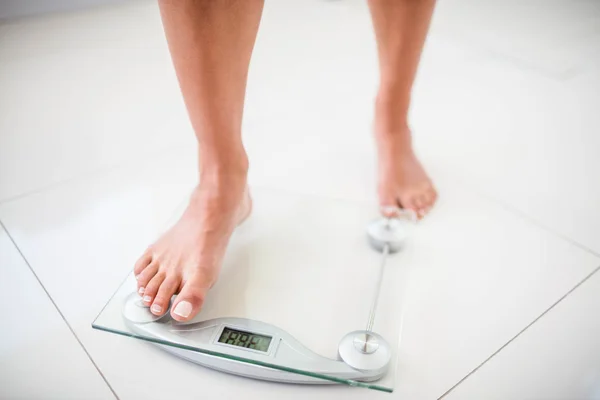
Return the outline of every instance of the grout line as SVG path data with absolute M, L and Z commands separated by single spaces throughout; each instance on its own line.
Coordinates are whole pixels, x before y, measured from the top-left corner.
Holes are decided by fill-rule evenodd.
M 547 226 L 535 218 L 529 215 L 525 212 L 509 204 L 499 200 L 493 198 L 487 195 L 482 195 L 492 200 L 506 210 L 513 213 L 540 229 L 547 232 L 556 237 L 560 239 L 565 241 L 573 246 L 578 248 L 596 257 L 600 258 L 600 253 L 573 239 Z
M 378 207 L 377 202 L 364 199 L 345 197 L 341 197 L 336 195 L 298 190 L 291 189 L 284 187 L 279 187 L 275 185 L 259 183 L 255 184 L 249 182 L 249 187 L 251 191 L 255 189 L 263 191 L 275 192 L 281 194 L 289 196 L 309 198 L 312 200 L 324 200 L 332 202 L 343 203 L 348 205 L 363 206 L 373 206 L 377 211 Z
M 165 147 L 164 149 L 154 150 L 150 150 L 133 159 L 122 160 L 114 163 L 92 168 L 88 171 L 50 183 L 3 199 L 0 198 L 0 205 L 2 205 L 50 190 L 73 183 L 91 178 L 95 178 L 118 170 L 122 168 L 130 168 L 140 165 L 139 161 L 155 155 L 170 155 L 182 149 L 189 148 L 180 143 L 174 145 Z
M 492 203 L 498 205 L 503 209 L 517 216 L 530 223 L 536 227 L 560 239 L 565 241 L 573 246 L 578 248 L 596 257 L 600 258 L 600 253 L 573 239 L 551 228 L 526 212 L 507 202 L 499 199 L 494 195 L 482 189 L 475 182 L 469 182 L 469 178 L 461 174 L 455 174 L 459 176 L 454 178 L 455 182 L 456 182 Z
M 543 66 L 538 65 L 520 57 L 506 52 L 506 51 L 490 48 L 480 43 L 472 42 L 458 34 L 448 34 L 447 30 L 441 28 L 431 34 L 432 38 L 435 35 L 437 40 L 448 40 L 465 51 L 476 57 L 480 57 L 493 63 L 498 66 L 505 66 L 511 68 L 521 74 L 525 74 L 552 81 L 556 83 L 564 83 L 580 75 L 585 62 L 580 62 L 575 65 L 558 71 L 554 71 Z
M 578 283 L 544 311 L 536 318 L 510 339 L 481 363 L 440 396 L 438 400 L 442 399 L 445 397 L 457 387 L 465 381 L 499 353 L 538 321 L 542 318 L 584 283 L 600 270 L 600 266 L 598 266 Z
M 8 237 L 14 246 L 45 293 L 68 328 L 87 356 L 116 399 L 119 400 L 119 398 L 115 391 L 110 384 L 83 344 L 66 318 L 48 291 L 39 278 L 10 233 L 2 221 L 0 219 L 0 226 L 6 233 Z

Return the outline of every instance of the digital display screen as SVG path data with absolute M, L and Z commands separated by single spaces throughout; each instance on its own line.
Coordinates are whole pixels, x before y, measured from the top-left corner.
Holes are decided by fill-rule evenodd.
M 217 342 L 235 346 L 267 352 L 271 341 L 272 337 L 233 329 L 225 327 L 222 332 Z

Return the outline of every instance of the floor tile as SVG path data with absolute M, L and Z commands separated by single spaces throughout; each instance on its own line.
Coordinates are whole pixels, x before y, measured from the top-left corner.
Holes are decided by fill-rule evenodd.
M 528 72 L 506 67 L 492 59 L 464 50 L 449 41 L 431 40 L 418 83 L 413 112 L 417 146 L 426 160 L 432 160 L 488 196 L 525 215 L 533 221 L 556 233 L 576 242 L 589 250 L 600 253 L 600 214 L 596 211 L 600 198 L 600 192 L 596 183 L 600 180 L 600 164 L 596 155 L 600 152 L 600 139 L 596 133 L 600 128 L 600 118 L 594 108 L 600 99 L 600 81 L 597 72 L 588 71 L 568 82 L 560 82 Z M 435 66 L 443 61 L 447 61 L 443 70 Z M 455 62 L 450 61 L 449 53 L 456 55 Z
M 114 396 L 36 279 L 5 231 L 0 226 L 0 264 L 2 268 L 2 277 L 0 284 L 3 299 L 0 309 L 3 319 L 3 331 L 0 343 L 0 351 L 2 362 L 0 368 L 0 397 L 8 399 L 30 399 L 34 398 L 55 399 L 113 399 Z
M 22 2 L 18 0 L 4 0 L 2 9 L 0 9 L 0 19 L 17 18 L 48 13 L 67 12 L 84 8 L 111 5 L 111 4 L 127 0 L 83 0 L 75 2 L 70 1 L 46 3 L 30 2 Z
M 538 0 L 496 2 L 492 0 L 453 0 L 439 3 L 433 23 L 433 33 L 452 38 L 478 50 L 489 56 L 523 69 L 560 79 L 566 79 L 578 73 L 589 61 L 589 56 L 600 51 L 597 45 L 600 35 L 597 29 L 600 18 L 600 7 L 597 2 L 589 1 L 551 0 L 552 1 Z
M 600 316 L 600 274 L 596 273 L 587 281 L 499 353 L 451 392 L 444 399 L 531 399 L 600 399 Z
M 111 7 L 5 22 L 1 24 L 0 53 L 5 61 L 0 66 L 0 131 L 5 132 L 0 138 L 0 201 L 22 195 L 94 171 L 145 157 L 178 145 L 193 146 L 195 142 L 171 64 L 155 2 L 136 1 Z M 361 120 L 352 122 L 361 137 L 369 138 L 370 115 L 377 74 L 377 65 L 373 35 L 366 5 L 362 2 L 319 2 L 301 3 L 288 2 L 267 3 L 252 62 L 244 122 L 247 137 L 265 129 L 274 129 L 278 132 L 292 131 L 297 119 L 307 121 L 299 137 L 322 133 L 320 119 L 322 114 L 336 117 L 325 127 L 329 131 L 343 135 L 349 124 L 335 126 L 338 122 L 359 108 Z M 315 36 L 315 32 L 321 32 L 318 47 L 303 38 Z M 334 30 L 330 20 L 337 20 Z
M 87 173 L 151 154 L 177 144 L 193 143 L 193 139 L 164 39 L 156 3 L 143 1 L 78 12 L 5 22 L 1 25 L 0 46 L 0 88 L 0 200 L 15 197 Z
M 251 162 L 250 179 L 253 184 L 284 188 L 292 192 L 311 194 L 375 202 L 373 187 L 364 188 L 374 182 L 374 148 L 372 142 L 372 111 L 377 82 L 377 59 L 372 27 L 366 3 L 361 1 L 329 2 L 311 1 L 306 3 L 290 2 L 267 2 L 251 65 L 245 114 L 244 139 Z M 311 21 L 310 25 L 297 21 Z
M 438 397 L 500 347 L 581 280 L 598 265 L 599 258 L 579 249 L 549 233 L 454 182 L 442 180 L 440 204 L 416 234 L 411 270 L 407 284 L 407 298 L 401 357 L 405 359 L 404 381 L 406 385 L 398 389 L 402 397 L 430 399 Z

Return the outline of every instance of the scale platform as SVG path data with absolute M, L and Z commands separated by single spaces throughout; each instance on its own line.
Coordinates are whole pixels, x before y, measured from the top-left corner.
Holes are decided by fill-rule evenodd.
M 338 383 L 390 392 L 394 389 L 401 357 L 398 353 L 402 325 L 404 284 L 408 269 L 403 256 L 410 247 L 409 233 L 413 222 L 403 215 L 381 219 L 377 209 L 370 205 L 290 194 L 267 190 L 253 190 L 254 206 L 252 215 L 236 231 L 231 240 L 218 281 L 209 293 L 200 313 L 190 322 L 178 323 L 167 314 L 161 317 L 154 316 L 143 306 L 136 292 L 136 281 L 131 272 L 109 300 L 93 324 L 94 328 L 151 342 L 161 349 L 198 365 L 249 378 L 294 384 L 325 384 Z

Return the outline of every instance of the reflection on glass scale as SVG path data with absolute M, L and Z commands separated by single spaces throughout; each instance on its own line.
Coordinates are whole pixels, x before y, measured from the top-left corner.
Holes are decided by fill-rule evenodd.
M 392 350 L 384 338 L 372 331 L 387 255 L 401 250 L 407 235 L 405 213 L 401 211 L 388 218 L 380 218 L 367 226 L 367 235 L 370 245 L 382 254 L 378 278 L 367 322 L 366 329 L 347 333 L 338 344 L 338 360 L 327 358 L 313 352 L 304 346 L 291 335 L 278 327 L 259 321 L 242 318 L 218 318 L 190 324 L 180 324 L 171 319 L 168 312 L 162 316 L 153 315 L 135 292 L 127 297 L 123 306 L 123 317 L 129 328 L 135 333 L 169 343 L 176 343 L 179 347 L 160 345 L 163 349 L 177 356 L 203 366 L 224 372 L 262 380 L 303 384 L 322 384 L 335 382 L 312 377 L 311 373 L 347 380 L 370 382 L 380 379 L 386 372 L 391 359 Z M 269 364 L 276 365 L 282 369 L 268 368 Z M 408 214 L 409 220 L 414 221 L 414 215 Z

